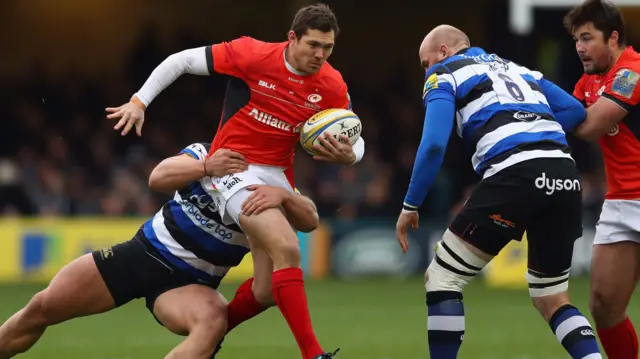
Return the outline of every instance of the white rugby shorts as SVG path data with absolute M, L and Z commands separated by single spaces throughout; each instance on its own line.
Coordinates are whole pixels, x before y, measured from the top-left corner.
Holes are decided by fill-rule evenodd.
M 619 242 L 630 241 L 640 243 L 640 200 L 605 200 L 602 209 L 600 217 L 596 227 L 596 233 L 594 239 L 594 244 L 610 244 Z
M 212 197 L 219 211 L 223 224 L 228 225 L 235 223 L 239 225 L 239 216 L 242 211 L 241 206 L 253 192 L 245 188 L 252 185 L 269 185 L 283 188 L 291 192 L 294 192 L 284 173 L 284 169 L 279 167 L 256 165 L 249 165 L 247 171 L 221 177 L 206 177 L 201 180 L 203 187 Z

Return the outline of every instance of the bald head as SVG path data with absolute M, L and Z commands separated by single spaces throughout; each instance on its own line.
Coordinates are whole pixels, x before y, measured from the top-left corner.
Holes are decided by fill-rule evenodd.
M 450 25 L 441 25 L 436 27 L 426 35 L 420 47 L 419 54 L 424 67 L 426 59 L 427 61 L 427 65 L 432 65 L 432 58 L 440 53 L 439 57 L 442 57 L 435 62 L 441 61 L 444 58 L 451 56 L 462 49 L 470 47 L 470 42 L 468 36 L 462 31 Z

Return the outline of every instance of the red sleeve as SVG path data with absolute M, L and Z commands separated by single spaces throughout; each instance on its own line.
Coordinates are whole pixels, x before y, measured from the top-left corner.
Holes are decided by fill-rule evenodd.
M 207 47 L 207 63 L 210 73 L 215 73 L 238 77 L 243 77 L 250 62 L 250 57 L 256 42 L 253 38 L 247 37 L 242 37 L 228 42 L 224 42 Z
M 629 66 L 622 65 L 611 70 L 605 80 L 605 89 L 602 96 L 611 100 L 623 108 L 628 111 L 640 102 L 640 87 L 638 83 L 640 79 L 640 74 L 638 70 Z
M 574 88 L 573 95 L 575 98 L 584 103 L 586 99 L 585 94 L 585 90 L 584 86 L 585 80 L 585 75 L 583 75 L 576 84 Z

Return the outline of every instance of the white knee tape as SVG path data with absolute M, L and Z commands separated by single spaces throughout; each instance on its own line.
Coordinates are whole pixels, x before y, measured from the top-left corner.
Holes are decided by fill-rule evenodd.
M 543 274 L 530 269 L 529 269 L 525 276 L 526 280 L 528 283 L 530 296 L 533 298 L 538 297 L 542 297 L 561 293 L 568 290 L 569 270 L 563 271 L 561 274 L 552 276 Z
M 427 269 L 428 279 L 426 286 L 427 292 L 434 291 L 455 291 L 462 292 L 465 285 L 471 281 L 475 276 L 487 263 L 487 261 L 480 259 L 467 248 L 458 237 L 454 235 L 451 231 L 447 230 L 443 236 L 443 239 L 436 244 L 434 255 L 436 255 Z

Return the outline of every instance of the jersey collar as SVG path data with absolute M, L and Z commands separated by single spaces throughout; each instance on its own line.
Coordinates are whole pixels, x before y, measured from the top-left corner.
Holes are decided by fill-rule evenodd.
M 462 49 L 456 53 L 455 52 L 454 56 L 457 55 L 465 54 L 466 52 L 470 50 L 470 47 L 469 47 Z
M 289 72 L 299 76 L 306 76 L 307 74 L 303 72 L 296 70 L 291 64 L 290 65 L 286 59 L 286 51 L 288 47 L 288 43 L 287 46 L 285 46 L 283 53 L 283 59 L 285 66 Z

